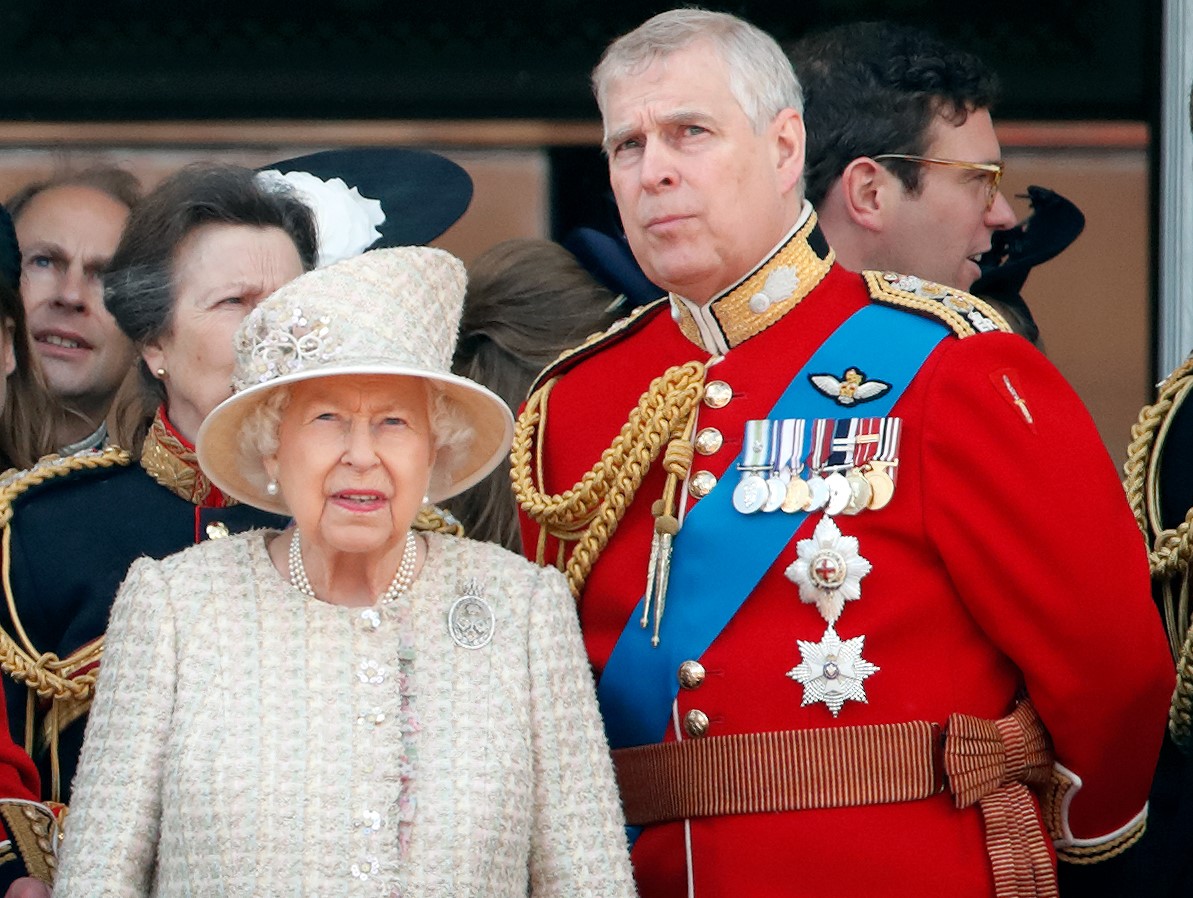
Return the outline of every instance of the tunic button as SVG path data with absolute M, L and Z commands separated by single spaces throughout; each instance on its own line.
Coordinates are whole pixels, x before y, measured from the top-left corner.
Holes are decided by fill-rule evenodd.
M 689 483 L 689 490 L 692 496 L 696 498 L 702 498 L 709 494 L 716 485 L 717 479 L 710 471 L 702 470 L 694 473 Z
M 710 455 L 714 454 L 720 450 L 723 444 L 723 437 L 720 431 L 713 427 L 705 427 L 698 432 L 694 441 L 694 445 L 697 452 L 703 455 Z
M 709 718 L 705 713 L 697 709 L 689 710 L 685 715 L 683 723 L 685 732 L 691 737 L 696 738 L 702 737 L 707 733 L 709 725 Z
M 729 403 L 733 395 L 732 389 L 725 381 L 717 380 L 706 383 L 703 400 L 706 406 L 715 409 L 723 408 Z
M 678 670 L 678 681 L 681 687 L 689 690 L 698 688 L 705 679 L 705 669 L 698 661 L 692 660 L 687 660 L 682 663 Z
M 206 534 L 209 539 L 218 539 L 227 537 L 229 534 L 229 530 L 226 524 L 217 521 L 206 525 Z

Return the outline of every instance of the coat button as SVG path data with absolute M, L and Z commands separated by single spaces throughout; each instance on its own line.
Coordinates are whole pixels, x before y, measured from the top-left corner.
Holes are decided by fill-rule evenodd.
M 683 723 L 685 732 L 691 737 L 696 738 L 702 737 L 707 733 L 709 725 L 709 718 L 704 712 L 697 709 L 694 709 L 687 712 L 684 717 Z
M 229 536 L 229 530 L 227 525 L 222 522 L 217 521 L 206 525 L 206 534 L 209 539 L 220 539 Z
M 703 401 L 708 408 L 719 409 L 724 407 L 731 401 L 733 394 L 732 388 L 726 382 L 719 380 L 709 382 L 705 386 Z
M 717 483 L 717 477 L 710 472 L 705 470 L 701 470 L 692 475 L 689 485 L 689 491 L 694 498 L 702 498 L 710 493 Z
M 704 427 L 696 435 L 694 442 L 695 451 L 703 455 L 710 455 L 714 454 L 720 450 L 723 444 L 723 437 L 720 431 L 713 427 Z
M 696 689 L 703 683 L 706 673 L 702 664 L 694 660 L 687 660 L 680 665 L 677 675 L 680 686 L 685 689 Z

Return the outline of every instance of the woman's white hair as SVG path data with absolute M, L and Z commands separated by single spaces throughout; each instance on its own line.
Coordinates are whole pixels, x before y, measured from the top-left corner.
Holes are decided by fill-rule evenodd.
M 428 418 L 431 430 L 435 455 L 430 484 L 433 491 L 437 491 L 450 481 L 460 458 L 466 458 L 468 448 L 475 437 L 475 432 L 462 406 L 452 398 L 438 382 L 423 378 L 427 400 Z M 260 462 L 265 457 L 275 454 L 278 448 L 280 425 L 291 397 L 290 385 L 283 385 L 273 391 L 246 417 L 242 427 L 240 446 L 240 464 L 243 471 L 259 472 L 263 480 L 257 486 L 264 489 L 266 477 Z
M 627 76 L 641 72 L 657 59 L 668 56 L 701 41 L 708 42 L 718 53 L 728 69 L 730 90 L 757 133 L 761 134 L 780 111 L 789 107 L 803 114 L 802 90 L 789 60 L 773 37 L 751 24 L 730 14 L 689 8 L 672 10 L 658 14 L 613 42 L 607 49 L 592 75 L 592 85 L 601 114 L 605 116 L 607 95 L 612 83 Z

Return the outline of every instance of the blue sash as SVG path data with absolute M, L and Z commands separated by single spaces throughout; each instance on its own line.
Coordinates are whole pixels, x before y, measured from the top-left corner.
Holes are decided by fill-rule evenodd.
M 666 613 L 662 620 L 658 647 L 651 646 L 651 630 L 640 627 L 644 600 L 640 600 L 620 636 L 598 683 L 598 698 L 611 748 L 618 748 L 662 742 L 678 689 L 677 672 L 682 661 L 700 658 L 732 618 L 807 517 L 807 512 L 739 514 L 732 506 L 734 464 L 730 464 L 716 487 L 690 510 L 674 542 Z M 872 303 L 851 316 L 819 347 L 769 412 L 769 419 L 868 417 L 885 417 L 936 346 L 951 332 L 942 322 Z M 831 373 L 838 377 L 851 366 L 891 383 L 889 391 L 857 408 L 843 407 L 817 390 L 809 381 L 809 374 Z

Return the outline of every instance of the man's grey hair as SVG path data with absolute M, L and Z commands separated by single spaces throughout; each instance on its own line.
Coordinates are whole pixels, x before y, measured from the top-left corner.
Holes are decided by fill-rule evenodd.
M 610 86 L 624 77 L 642 72 L 655 61 L 687 48 L 696 42 L 707 42 L 720 56 L 728 70 L 730 90 L 757 133 L 761 134 L 780 111 L 791 108 L 802 114 L 803 104 L 802 90 L 788 58 L 772 37 L 752 24 L 730 14 L 689 8 L 671 10 L 654 16 L 632 31 L 616 39 L 607 49 L 592 75 L 592 87 L 603 118 Z

